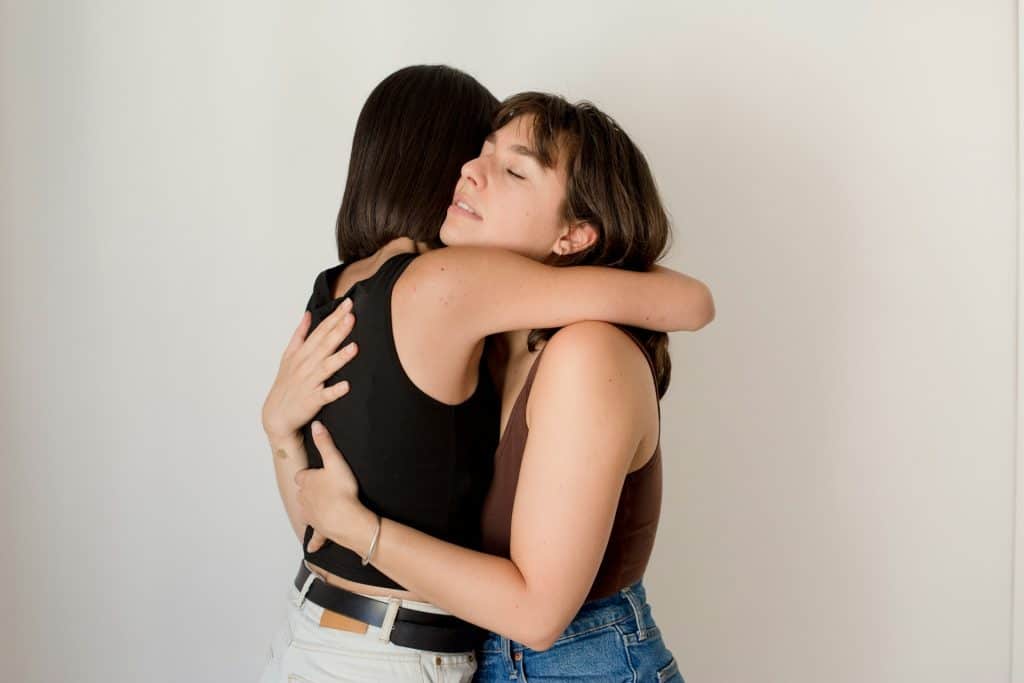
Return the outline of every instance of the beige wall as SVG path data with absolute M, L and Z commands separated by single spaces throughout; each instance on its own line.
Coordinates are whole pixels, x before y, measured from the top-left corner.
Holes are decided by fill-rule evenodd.
M 1024 179 L 1021 174 L 1021 161 L 1024 157 L 1024 88 L 1021 80 L 1024 73 L 1024 48 L 1019 37 L 1024 34 L 1024 8 L 1017 2 L 1017 109 L 1018 123 L 1017 146 L 1017 215 L 1018 229 L 1017 290 L 1017 353 L 1016 435 L 1015 546 L 1012 638 L 1013 653 L 1011 669 L 1011 680 L 1015 683 L 1024 682 L 1024 589 L 1024 507 L 1024 476 L 1024 404 L 1020 400 L 1020 390 L 1024 383 L 1024 365 L 1021 361 L 1022 341 L 1024 337 L 1024 299 L 1019 295 L 1024 289 Z
M 254 680 L 298 555 L 277 499 L 258 420 L 260 404 L 316 272 L 332 263 L 332 227 L 356 113 L 371 87 L 393 69 L 410 63 L 445 62 L 473 72 L 500 97 L 530 87 L 593 100 L 617 117 L 647 153 L 677 226 L 669 263 L 708 280 L 717 296 L 718 320 L 696 336 L 674 335 L 674 383 L 663 405 L 666 505 L 647 586 L 656 617 L 688 683 L 809 683 L 1010 681 L 1017 346 L 1017 13 L 1009 0 L 864 2 L 480 4 L 203 2 L 0 2 L 0 272 L 3 468 L 1 650 L 6 681 Z

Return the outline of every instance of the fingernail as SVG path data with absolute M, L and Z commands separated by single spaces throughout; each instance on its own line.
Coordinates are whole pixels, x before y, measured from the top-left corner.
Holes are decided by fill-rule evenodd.
M 313 434 L 320 435 L 324 432 L 324 428 L 322 424 L 318 421 L 313 421 L 311 427 Z

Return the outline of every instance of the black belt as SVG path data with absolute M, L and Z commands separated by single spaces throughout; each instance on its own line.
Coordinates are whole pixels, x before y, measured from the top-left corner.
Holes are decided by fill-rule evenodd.
M 431 613 L 400 607 L 397 612 L 389 639 L 393 644 L 422 650 L 438 652 L 463 652 L 472 650 L 484 640 L 485 631 L 454 616 Z M 319 606 L 376 627 L 383 625 L 388 603 L 361 595 L 327 583 L 317 576 L 311 584 L 305 597 Z M 295 587 L 300 592 L 311 572 L 303 561 L 294 580 Z

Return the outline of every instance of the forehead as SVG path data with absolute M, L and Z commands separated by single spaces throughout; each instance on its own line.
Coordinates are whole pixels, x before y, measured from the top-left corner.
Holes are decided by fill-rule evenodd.
M 536 118 L 533 113 L 525 113 L 517 116 L 507 122 L 488 136 L 488 140 L 500 148 L 505 148 L 513 152 L 530 158 L 543 169 L 564 176 L 565 172 L 565 156 L 559 136 L 549 142 L 546 150 L 539 148 L 535 140 Z M 554 163 L 544 163 L 549 160 Z
M 536 117 L 532 114 L 523 114 L 515 117 L 493 132 L 491 136 L 508 144 L 512 144 L 517 142 L 532 147 L 534 142 L 534 129 Z

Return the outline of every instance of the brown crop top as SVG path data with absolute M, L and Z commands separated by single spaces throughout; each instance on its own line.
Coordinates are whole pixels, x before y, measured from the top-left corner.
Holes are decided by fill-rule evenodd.
M 609 596 L 641 579 L 647 566 L 654 543 L 660 512 L 662 492 L 662 472 L 660 438 L 655 452 L 645 464 L 625 477 L 607 547 L 593 584 L 585 600 L 591 600 Z M 537 356 L 513 408 L 495 454 L 494 475 L 482 512 L 482 545 L 484 552 L 509 559 L 512 511 L 521 464 L 529 431 L 526 422 L 526 405 L 544 349 Z M 640 345 L 650 365 L 651 361 L 644 347 Z

